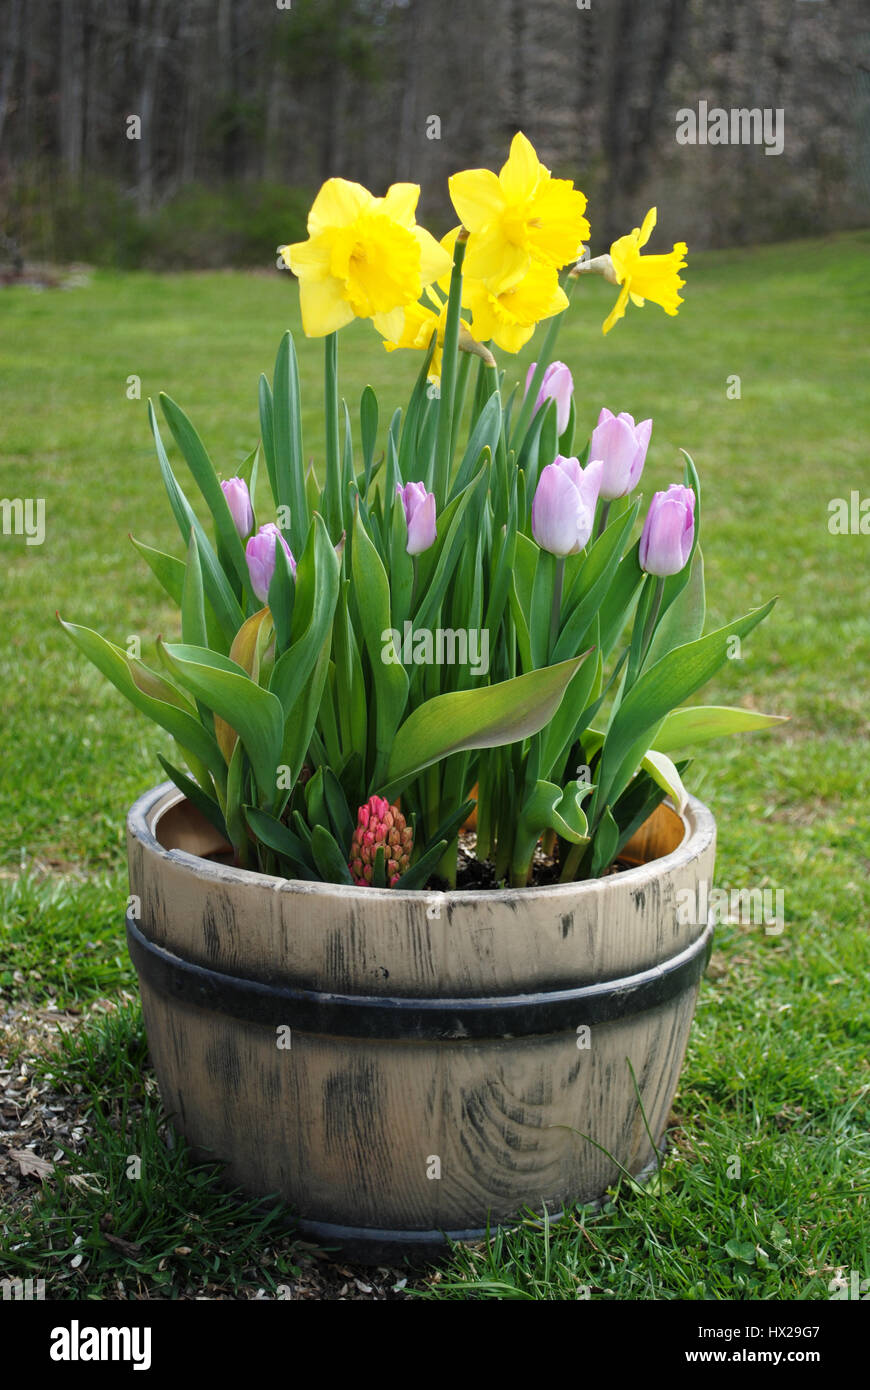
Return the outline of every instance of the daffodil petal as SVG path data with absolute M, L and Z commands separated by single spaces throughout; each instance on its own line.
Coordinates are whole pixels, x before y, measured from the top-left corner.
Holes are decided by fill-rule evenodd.
M 471 232 L 479 231 L 500 214 L 504 204 L 504 197 L 498 177 L 489 169 L 464 170 L 449 178 L 450 197 L 463 225 Z
M 343 284 L 332 277 L 320 280 L 307 277 L 299 280 L 300 303 L 304 332 L 308 337 L 321 337 L 338 330 L 353 319 L 354 311 L 345 298 Z
M 375 201 L 372 194 L 360 184 L 337 178 L 331 178 L 323 184 L 315 199 L 308 216 L 308 231 L 313 236 L 328 227 L 343 227 L 352 224 L 362 211 L 371 206 Z
M 499 173 L 499 181 L 506 200 L 510 202 L 522 202 L 531 197 L 542 175 L 547 176 L 549 172 L 542 166 L 530 141 L 522 132 L 517 132 L 512 140 L 509 157 Z
M 414 228 L 416 208 L 420 193 L 420 185 L 411 183 L 397 183 L 391 185 L 383 199 L 379 200 L 381 205 L 380 210 L 409 228 Z
M 645 217 L 643 223 L 640 229 L 637 245 L 642 246 L 647 243 L 652 232 L 655 227 L 657 219 L 657 211 L 656 207 L 651 207 Z
M 517 283 L 527 271 L 530 261 L 529 253 L 521 246 L 506 241 L 498 228 L 494 227 L 490 230 L 474 234 L 469 239 L 464 265 L 468 277 L 485 281 L 492 292 L 497 294 Z
M 427 230 L 415 225 L 412 229 L 420 247 L 421 258 L 420 267 L 422 285 L 426 286 L 445 277 L 448 281 L 452 268 L 452 256 Z
M 618 297 L 613 309 L 604 322 L 602 328 L 602 332 L 606 335 L 618 320 L 624 316 L 625 311 L 629 295 L 629 288 L 626 283 L 621 289 Z
M 319 238 L 310 238 L 306 241 L 285 246 L 281 248 L 282 257 L 296 276 L 304 273 L 321 279 L 329 274 L 331 255 L 330 247 L 326 241 Z

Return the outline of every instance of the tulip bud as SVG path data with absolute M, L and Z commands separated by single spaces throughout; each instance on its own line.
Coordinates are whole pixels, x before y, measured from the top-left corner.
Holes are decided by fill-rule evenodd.
M 693 544 L 695 495 L 691 488 L 673 483 L 666 492 L 655 492 L 643 528 L 639 549 L 639 562 L 643 571 L 659 577 L 665 577 L 679 572 L 686 565 Z
M 637 485 L 644 466 L 652 428 L 652 419 L 647 419 L 635 425 L 634 418 L 624 411 L 615 417 L 605 406 L 600 413 L 598 423 L 591 436 L 589 453 L 591 458 L 602 458 L 604 465 L 600 494 L 602 498 L 609 501 L 626 495 Z
M 563 362 L 553 362 L 546 369 L 535 404 L 535 413 L 550 399 L 556 401 L 557 423 L 557 432 L 560 438 L 569 424 L 571 401 L 574 387 L 572 375 L 568 367 Z M 527 374 L 524 397 L 528 392 L 537 364 L 532 363 Z
M 400 484 L 396 484 L 397 495 L 401 497 L 407 525 L 407 553 L 413 555 L 419 554 L 431 547 L 437 537 L 435 495 L 427 491 L 424 482 L 408 482 L 403 489 Z
M 248 487 L 245 481 L 238 477 L 234 477 L 221 483 L 221 487 L 238 534 L 243 541 L 251 534 L 254 524 L 254 518 L 252 505 Z
M 252 587 L 257 598 L 265 604 L 268 600 L 268 593 L 276 563 L 276 547 L 279 542 L 284 547 L 294 579 L 296 574 L 296 562 L 287 543 L 278 527 L 273 523 L 267 523 L 259 528 L 258 532 L 248 540 L 245 553 Z
M 582 470 L 576 457 L 557 456 L 556 460 L 541 471 L 532 506 L 532 533 L 538 545 L 552 554 L 563 557 L 578 552 L 584 548 L 592 532 L 603 464 L 600 460 L 595 460 Z

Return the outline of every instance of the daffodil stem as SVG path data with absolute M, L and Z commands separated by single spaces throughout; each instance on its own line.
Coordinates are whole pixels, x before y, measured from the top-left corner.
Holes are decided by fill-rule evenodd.
M 567 312 L 567 307 L 549 320 L 546 332 L 540 348 L 536 368 L 528 388 L 516 423 L 511 433 L 510 443 L 519 453 L 535 411 L 535 403 L 547 368 L 551 361 L 560 326 Z M 570 300 L 576 281 L 576 276 L 569 275 L 564 288 L 566 296 Z
M 446 504 L 448 494 L 453 432 L 453 417 L 457 369 L 459 327 L 462 291 L 462 267 L 466 246 L 464 239 L 456 239 L 443 343 L 440 398 L 436 440 L 433 490 L 436 500 L 436 508 L 440 512 Z
M 334 332 L 325 337 L 324 380 L 325 396 L 326 448 L 325 518 L 330 537 L 334 543 L 338 541 L 342 528 L 342 495 L 339 438 L 339 412 L 337 346 L 338 334 Z

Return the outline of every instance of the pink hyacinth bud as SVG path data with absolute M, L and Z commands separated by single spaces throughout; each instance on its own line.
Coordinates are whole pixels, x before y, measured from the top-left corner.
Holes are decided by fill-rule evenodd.
M 384 846 L 386 880 L 393 887 L 409 865 L 414 835 L 401 811 L 383 798 L 372 796 L 358 811 L 358 823 L 350 848 L 349 868 L 355 883 L 361 886 L 370 886 L 378 848 Z
M 276 547 L 279 543 L 284 547 L 294 579 L 296 574 L 296 563 L 290 548 L 278 527 L 273 523 L 267 523 L 259 528 L 258 532 L 248 540 L 245 553 L 252 587 L 258 599 L 265 604 L 268 600 L 268 593 L 275 568 Z
M 627 495 L 636 486 L 643 469 L 651 436 L 652 420 L 648 419 L 635 425 L 633 416 L 623 411 L 616 417 L 606 406 L 600 412 L 598 423 L 591 436 L 589 458 L 601 458 L 604 464 L 600 496 L 607 501 Z
M 413 555 L 421 553 L 431 547 L 437 537 L 435 495 L 427 491 L 424 482 L 409 482 L 403 487 L 397 483 L 396 490 L 402 501 L 407 525 L 407 553 Z
M 695 495 L 691 488 L 673 483 L 666 492 L 655 492 L 643 528 L 639 549 L 639 562 L 643 570 L 658 577 L 665 577 L 679 572 L 687 563 L 693 545 Z

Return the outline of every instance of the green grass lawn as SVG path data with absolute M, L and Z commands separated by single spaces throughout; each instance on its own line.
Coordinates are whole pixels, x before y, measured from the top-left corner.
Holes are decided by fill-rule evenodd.
M 557 352 L 572 368 L 584 434 L 603 403 L 655 421 L 643 492 L 681 480 L 680 446 L 690 450 L 700 470 L 710 628 L 779 593 L 778 607 L 704 695 L 792 716 L 782 731 L 708 747 L 686 776 L 691 790 L 711 804 L 719 824 L 717 883 L 785 890 L 785 930 L 777 936 L 738 922 L 722 925 L 701 995 L 662 1175 L 645 1190 L 623 1187 L 599 1215 L 576 1213 L 544 1233 L 529 1223 L 484 1251 L 458 1252 L 438 1279 L 416 1282 L 424 1297 L 714 1299 L 824 1299 L 837 1270 L 868 1276 L 868 967 L 870 536 L 830 534 L 828 501 L 870 492 L 867 232 L 830 239 L 691 257 L 679 318 L 632 308 L 605 340 L 599 332 L 613 289 L 581 280 Z M 297 296 L 289 276 L 228 273 L 178 276 L 99 274 L 89 285 L 64 291 L 4 290 L 0 296 L 0 497 L 44 497 L 47 535 L 41 547 L 2 536 L 3 837 L 0 846 L 0 981 L 14 1050 L 16 1008 L 86 1008 L 136 987 L 123 942 L 125 809 L 139 792 L 163 777 L 154 754 L 167 743 L 76 652 L 54 622 L 55 609 L 122 642 L 137 633 L 146 656 L 158 633 L 173 634 L 173 614 L 126 536 L 179 552 L 145 417 L 145 398 L 165 389 L 188 411 L 225 477 L 257 442 L 257 376 L 271 368 L 281 331 L 298 328 Z M 17 1199 L 0 1223 L 0 1270 L 43 1276 L 58 1296 L 120 1297 L 116 1285 L 181 1297 L 212 1276 L 231 1297 L 276 1287 L 297 1258 L 256 1212 L 229 1212 L 211 1177 L 191 1169 L 178 1148 L 167 1158 L 153 1086 L 143 1069 L 139 1015 L 126 1007 L 113 1022 L 90 1014 L 75 1040 L 47 1061 L 57 1088 L 88 1100 L 89 1131 L 33 1202 Z M 382 421 L 405 396 L 420 363 L 415 354 L 386 354 L 371 326 L 357 323 L 341 335 L 341 377 L 353 413 L 366 381 L 379 393 Z M 136 1255 L 103 1240 L 98 1216 L 120 1184 L 129 1123 L 161 1174 L 137 1199 L 124 1195 L 116 1228 Z M 320 343 L 299 341 L 306 452 L 321 459 Z M 507 362 L 508 382 L 525 372 L 529 354 Z M 76 1233 L 87 1258 L 71 1268 Z M 143 399 L 128 399 L 128 379 L 136 376 Z M 739 376 L 739 400 L 726 389 Z

